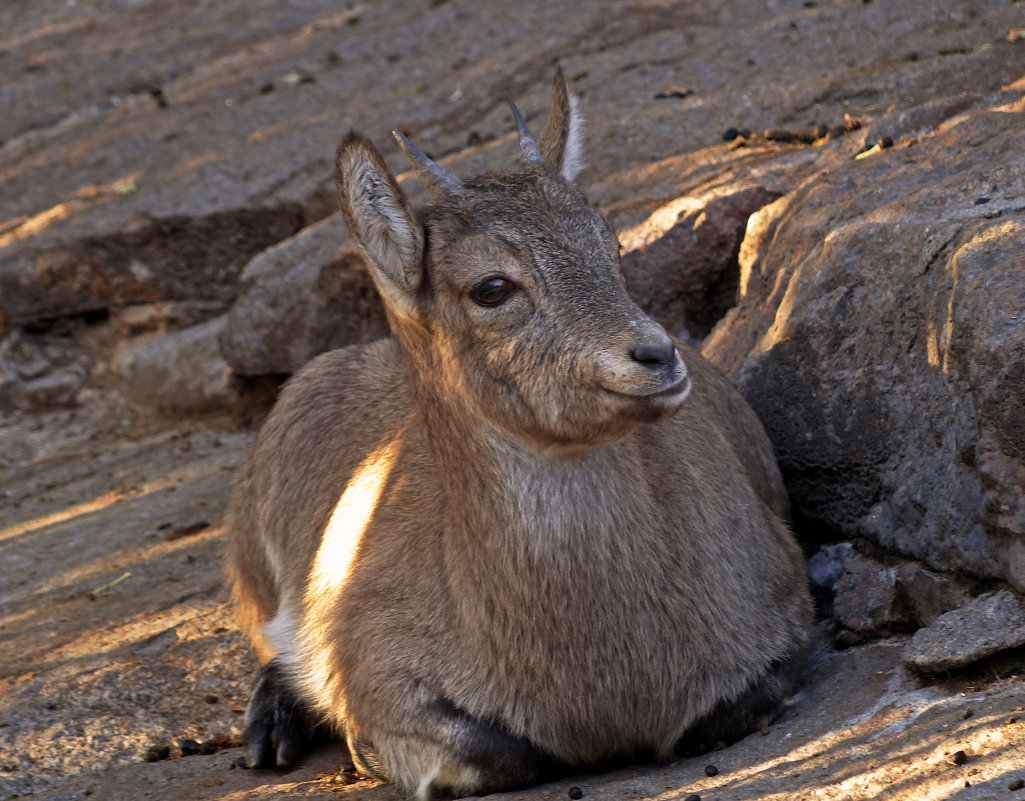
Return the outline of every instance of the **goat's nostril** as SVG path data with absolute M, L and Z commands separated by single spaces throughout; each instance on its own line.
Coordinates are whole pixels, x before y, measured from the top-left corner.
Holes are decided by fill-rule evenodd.
M 675 346 L 669 336 L 662 339 L 640 343 L 630 350 L 630 357 L 637 362 L 651 367 L 669 365 L 674 363 L 676 358 Z

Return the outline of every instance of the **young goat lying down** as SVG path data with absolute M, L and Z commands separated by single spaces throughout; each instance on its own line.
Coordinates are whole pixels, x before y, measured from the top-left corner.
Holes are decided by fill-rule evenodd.
M 802 555 L 786 525 L 787 501 L 770 445 L 755 415 L 720 373 L 642 312 L 624 291 L 616 234 L 571 182 L 579 168 L 579 122 L 560 73 L 547 126 L 536 143 L 515 110 L 523 159 L 512 169 L 460 180 L 398 136 L 404 151 L 435 199 L 418 218 L 372 144 L 351 133 L 337 151 L 337 180 L 342 211 L 387 308 L 393 337 L 323 354 L 290 380 L 244 463 L 232 501 L 228 562 L 241 617 L 263 660 L 245 718 L 249 762 L 254 766 L 289 765 L 324 724 L 346 739 L 357 768 L 419 798 L 489 792 L 529 784 L 562 770 L 631 757 L 669 758 L 682 749 L 737 739 L 773 718 L 790 692 L 807 644 L 810 613 Z

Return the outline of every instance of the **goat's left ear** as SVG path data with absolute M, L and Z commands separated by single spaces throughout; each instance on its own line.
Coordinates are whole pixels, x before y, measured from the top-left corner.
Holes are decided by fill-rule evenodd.
M 562 69 L 558 67 L 554 79 L 552 105 L 548 121 L 539 141 L 539 145 L 544 162 L 549 169 L 562 175 L 567 181 L 572 181 L 583 168 L 582 140 L 583 136 L 583 120 L 579 111 L 577 98 L 571 96 Z
M 369 262 L 368 266 L 375 283 L 387 306 L 403 316 L 408 316 L 412 308 L 412 300 L 422 281 L 423 231 L 407 199 L 388 170 L 380 154 L 368 140 L 351 132 L 338 147 L 336 163 L 336 176 L 341 210 L 352 235 Z

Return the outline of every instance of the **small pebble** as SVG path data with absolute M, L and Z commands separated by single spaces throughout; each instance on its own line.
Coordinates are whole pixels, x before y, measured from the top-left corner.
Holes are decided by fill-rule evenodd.
M 149 747 L 145 753 L 144 758 L 147 762 L 152 762 L 165 760 L 170 758 L 171 749 L 168 744 L 156 744 Z
M 652 99 L 658 99 L 685 98 L 693 94 L 693 91 L 689 89 L 677 88 L 673 87 L 663 91 L 657 92 Z
M 781 129 L 766 129 L 763 135 L 765 139 L 780 142 L 788 142 L 798 140 L 799 136 L 793 132 Z
M 892 147 L 894 143 L 892 138 L 889 136 L 884 136 L 878 140 L 878 144 L 880 148 L 885 149 Z
M 211 704 L 216 704 L 219 700 L 219 696 L 212 694 L 207 694 L 204 699 L 206 703 Z
M 955 765 L 965 765 L 968 761 L 968 756 L 965 751 L 961 750 L 955 752 L 952 758 L 952 760 Z
M 168 105 L 166 98 L 161 87 L 150 88 L 149 93 L 158 108 L 162 109 L 166 109 Z
M 179 748 L 182 756 L 190 756 L 200 754 L 201 747 L 199 743 L 192 739 L 183 739 L 179 741 Z
M 569 798 L 575 801 L 579 799 L 583 798 L 584 794 L 580 787 L 571 787 L 568 792 Z
M 1015 779 L 1008 784 L 1008 790 L 1013 791 L 1019 790 L 1025 787 L 1025 780 L 1021 779 Z
M 719 774 L 719 769 L 714 765 L 710 764 L 704 767 L 704 772 L 707 777 L 713 777 Z

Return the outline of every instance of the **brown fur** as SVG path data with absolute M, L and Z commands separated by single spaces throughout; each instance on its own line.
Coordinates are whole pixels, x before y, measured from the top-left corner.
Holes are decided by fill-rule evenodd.
M 779 707 L 805 648 L 810 611 L 802 556 L 785 524 L 786 498 L 769 443 L 757 419 L 725 378 L 683 342 L 673 342 L 627 298 L 618 267 L 618 243 L 605 221 L 560 174 L 570 128 L 568 93 L 558 76 L 551 120 L 539 148 L 546 161 L 468 180 L 455 191 L 442 190 L 419 222 L 369 142 L 352 135 L 339 147 L 339 188 L 343 211 L 386 303 L 395 337 L 322 355 L 289 381 L 241 471 L 232 504 L 228 561 L 242 621 L 268 665 L 250 707 L 251 735 L 278 748 L 278 762 L 288 761 L 285 735 L 263 722 L 278 697 L 315 712 L 346 736 L 359 766 L 394 781 L 409 795 L 486 792 L 541 779 L 550 764 L 584 765 L 642 752 L 668 758 L 683 738 L 700 741 L 699 721 L 717 736 L 740 736 Z M 518 286 L 500 306 L 482 308 L 469 296 L 474 286 L 499 274 Z M 683 398 L 683 373 L 692 387 Z

